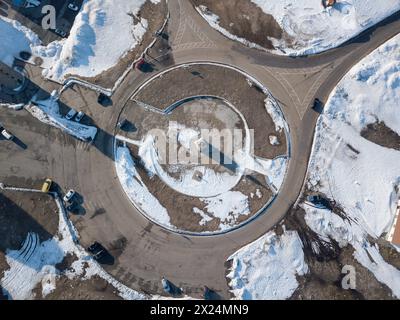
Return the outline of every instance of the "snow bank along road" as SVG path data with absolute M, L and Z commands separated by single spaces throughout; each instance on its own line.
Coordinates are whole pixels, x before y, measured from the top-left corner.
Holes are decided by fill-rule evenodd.
M 68 138 L 63 139 L 59 147 L 62 157 L 51 152 L 45 155 L 49 162 L 48 174 L 65 189 L 74 188 L 84 197 L 87 214 L 73 219 L 80 233 L 82 245 L 86 246 L 96 240 L 105 245 L 116 258 L 114 265 L 105 266 L 106 270 L 127 286 L 153 293 L 161 293 L 160 278 L 164 276 L 183 289 L 187 295 L 194 295 L 201 291 L 201 286 L 206 285 L 214 289 L 222 296 L 228 298 L 229 294 L 225 276 L 225 261 L 233 252 L 263 235 L 283 218 L 300 193 L 306 172 L 318 114 L 310 108 L 314 96 L 324 100 L 347 71 L 364 56 L 398 33 L 400 26 L 399 14 L 393 16 L 345 45 L 320 55 L 298 58 L 277 56 L 247 48 L 225 38 L 207 24 L 186 0 L 169 0 L 170 20 L 168 29 L 171 51 L 168 55 L 155 58 L 153 72 L 140 74 L 136 71 L 130 72 L 113 96 L 113 106 L 95 111 L 93 118 L 100 129 L 94 145 L 88 148 L 74 147 L 75 142 Z M 150 222 L 134 209 L 122 190 L 116 175 L 113 159 L 113 136 L 119 113 L 135 89 L 155 73 L 171 66 L 195 61 L 210 61 L 235 66 L 256 78 L 267 88 L 280 103 L 290 128 L 291 142 L 291 158 L 285 182 L 279 194 L 266 213 L 244 227 L 224 235 L 204 237 L 189 237 L 170 232 Z M 29 66 L 31 78 L 42 88 L 49 88 L 48 84 L 37 76 L 41 71 Z M 13 165 L 23 167 L 35 160 L 17 157 Z M 96 105 L 94 93 L 86 90 L 81 90 L 86 100 Z M 6 177 L 11 170 L 7 165 L 0 168 L 0 177 Z M 46 173 L 33 170 L 29 173 L 20 171 L 35 178 Z M 36 141 L 24 141 L 34 149 Z M 15 127 L 15 133 L 18 137 L 18 132 L 27 129 Z M 64 98 L 68 104 L 67 91 Z M 157 51 L 150 56 L 157 57 Z

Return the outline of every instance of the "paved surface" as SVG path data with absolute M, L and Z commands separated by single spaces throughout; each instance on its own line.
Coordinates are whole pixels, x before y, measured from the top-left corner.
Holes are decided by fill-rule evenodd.
M 301 58 L 281 57 L 250 49 L 226 39 L 210 27 L 197 13 L 187 0 L 169 0 L 171 17 L 168 27 L 169 41 L 172 51 L 167 53 L 162 47 L 150 53 L 153 58 L 153 71 L 148 73 L 130 72 L 113 96 L 113 106 L 106 108 L 99 106 L 96 101 L 96 94 L 86 89 L 76 87 L 64 93 L 62 99 L 65 104 L 86 111 L 101 130 L 93 145 L 84 144 L 53 130 L 43 136 L 41 130 L 46 130 L 32 120 L 25 119 L 24 111 L 16 116 L 1 115 L 6 128 L 10 122 L 12 131 L 23 139 L 28 146 L 27 150 L 14 150 L 8 141 L 0 144 L 1 163 L 0 170 L 0 181 L 11 175 L 17 177 L 36 178 L 50 176 L 65 189 L 73 187 L 84 197 L 85 215 L 72 217 L 81 235 L 81 242 L 85 246 L 96 240 L 104 244 L 116 258 L 115 264 L 104 267 L 118 279 L 130 287 L 152 293 L 162 293 L 160 280 L 163 275 L 184 289 L 185 294 L 197 296 L 201 291 L 201 286 L 206 285 L 227 299 L 229 294 L 225 276 L 225 261 L 234 251 L 264 234 L 281 220 L 299 195 L 305 176 L 318 114 L 309 108 L 315 96 L 325 100 L 337 83 L 354 64 L 400 31 L 400 20 L 398 15 L 344 46 L 320 55 Z M 205 237 L 190 237 L 169 232 L 151 223 L 135 210 L 125 195 L 116 176 L 113 160 L 113 134 L 119 113 L 135 89 L 155 73 L 170 66 L 193 61 L 211 61 L 234 66 L 252 75 L 267 87 L 280 103 L 290 127 L 291 135 L 291 159 L 286 180 L 278 196 L 266 213 L 251 223 L 242 228 L 224 235 Z M 31 81 L 43 90 L 50 92 L 58 85 L 41 80 L 40 70 L 30 66 L 26 66 Z M 26 120 L 19 125 L 19 117 Z M 157 52 L 162 52 L 163 56 L 157 57 Z

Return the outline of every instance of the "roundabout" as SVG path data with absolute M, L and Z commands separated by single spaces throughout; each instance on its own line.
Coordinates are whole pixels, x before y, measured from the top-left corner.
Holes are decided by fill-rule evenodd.
M 3 176 L 8 176 L 12 165 L 20 168 L 13 178 L 24 177 L 36 180 L 46 176 L 52 177 L 63 190 L 74 189 L 84 198 L 85 215 L 70 215 L 82 246 L 87 247 L 97 240 L 114 256 L 114 263 L 102 266 L 112 276 L 128 287 L 149 294 L 163 294 L 161 278 L 165 277 L 191 297 L 201 297 L 205 284 L 224 298 L 231 298 L 226 276 L 230 266 L 229 260 L 234 252 L 261 237 L 281 223 L 301 192 L 308 165 L 318 114 L 309 107 L 316 96 L 324 102 L 338 82 L 356 62 L 399 31 L 399 22 L 394 21 L 373 30 L 368 42 L 353 42 L 319 55 L 301 58 L 283 57 L 253 50 L 231 42 L 210 27 L 187 1 L 170 0 L 168 6 L 171 14 L 166 30 L 169 40 L 159 38 L 153 50 L 149 50 L 146 60 L 153 65 L 150 72 L 129 71 L 112 94 L 113 105 L 105 108 L 98 105 L 96 91 L 79 86 L 64 89 L 60 99 L 69 107 L 82 105 L 99 131 L 96 139 L 90 145 L 78 142 L 63 132 L 39 125 L 28 117 L 7 115 L 13 125 L 10 130 L 29 144 L 29 157 L 17 154 L 0 169 Z M 206 147 L 195 163 L 189 161 L 170 163 L 169 152 L 164 157 L 154 131 L 162 132 L 166 141 L 165 150 L 170 151 L 169 139 L 185 160 L 193 145 L 202 147 L 201 128 L 221 131 L 238 129 L 243 135 L 231 149 L 239 151 L 229 164 L 207 151 L 214 148 Z M 49 92 L 59 87 L 41 79 L 41 69 L 28 65 L 28 76 Z M 145 208 L 143 200 L 148 200 L 148 193 L 154 197 L 157 207 Z M 225 139 L 219 145 L 212 143 L 218 154 L 226 154 Z M 285 168 L 282 175 L 270 174 L 276 168 Z M 126 118 L 128 126 L 119 129 L 118 123 Z M 207 183 L 211 177 L 220 179 L 221 184 Z M 244 199 L 231 206 L 227 199 Z M 153 214 L 165 212 L 164 221 Z M 149 191 L 137 200 L 139 190 Z M 204 156 L 212 163 L 202 163 L 200 156 Z M 222 214 L 225 207 L 236 208 Z M 286 166 L 281 164 L 282 158 L 287 160 Z M 245 134 L 252 129 L 255 134 Z
M 263 213 L 268 214 L 268 206 L 277 195 L 283 182 L 289 160 L 288 147 L 288 128 L 279 105 L 266 89 L 250 76 L 225 66 L 205 63 L 193 63 L 189 65 L 178 66 L 154 76 L 132 95 L 130 100 L 121 112 L 118 123 L 125 125 L 116 127 L 115 161 L 117 174 L 125 193 L 135 208 L 151 221 L 171 231 L 194 235 L 214 235 L 228 232 L 244 225 Z

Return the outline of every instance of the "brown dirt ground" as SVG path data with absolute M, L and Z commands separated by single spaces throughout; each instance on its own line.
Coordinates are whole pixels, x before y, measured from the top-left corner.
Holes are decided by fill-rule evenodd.
M 363 131 L 362 129 L 361 136 L 370 141 L 381 146 L 394 149 L 400 152 L 400 136 L 395 132 L 388 127 L 386 125 L 384 122 L 379 122 L 372 124 L 368 125 Z
M 265 14 L 257 5 L 248 0 L 235 0 L 225 1 L 203 0 L 191 0 L 194 6 L 204 5 L 213 13 L 220 17 L 220 25 L 232 34 L 245 39 L 262 47 L 268 49 L 274 49 L 272 43 L 268 38 L 282 39 L 283 38 L 290 42 L 289 36 L 284 33 L 272 15 Z
M 95 276 L 85 281 L 78 279 L 71 280 L 64 276 L 62 276 L 56 280 L 56 289 L 44 298 L 46 300 L 123 300 L 118 294 L 117 290 L 109 284 L 103 279 L 97 276 Z M 40 282 L 38 286 L 34 291 L 38 300 L 42 300 L 41 295 L 42 290 Z
M 80 78 L 92 83 L 108 88 L 112 88 L 118 79 L 131 64 L 135 60 L 139 58 L 145 49 L 154 40 L 154 33 L 161 28 L 165 20 L 167 13 L 167 6 L 165 0 L 161 0 L 159 3 L 155 4 L 147 0 L 140 10 L 139 17 L 145 18 L 148 22 L 148 29 L 139 45 L 122 57 L 117 65 L 103 72 L 98 76 L 91 78 L 80 77 Z

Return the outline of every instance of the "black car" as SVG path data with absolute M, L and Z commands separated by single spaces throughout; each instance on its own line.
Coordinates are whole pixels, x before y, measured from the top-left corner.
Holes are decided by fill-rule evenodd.
M 92 254 L 93 258 L 96 260 L 98 260 L 102 258 L 107 252 L 107 251 L 100 243 L 96 242 L 95 242 L 87 248 L 87 251 Z
M 100 104 L 104 106 L 108 106 L 112 104 L 112 102 L 111 98 L 103 93 L 100 93 L 97 100 L 99 104 Z
M 119 121 L 117 125 L 118 127 L 118 128 L 123 130 L 128 124 L 128 120 L 127 119 L 123 119 Z
M 322 113 L 324 105 L 321 100 L 320 101 L 317 97 L 314 101 L 312 108 L 315 111 L 319 113 Z
M 318 208 L 332 210 L 332 207 L 330 202 L 329 199 L 326 198 L 321 195 L 310 195 L 306 197 L 306 202 L 311 205 Z

